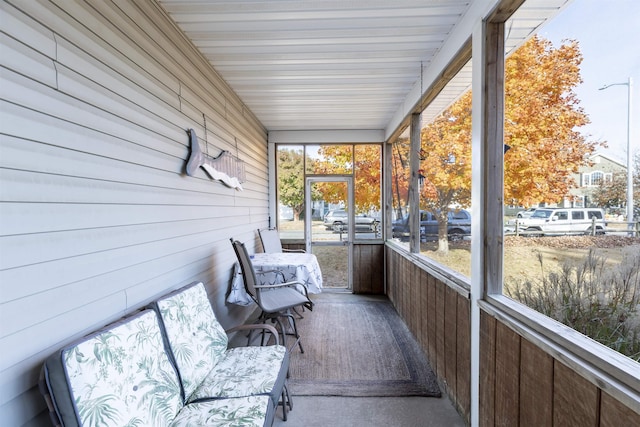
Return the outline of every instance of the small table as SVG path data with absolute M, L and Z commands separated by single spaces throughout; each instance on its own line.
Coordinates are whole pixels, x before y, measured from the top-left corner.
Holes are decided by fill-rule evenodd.
M 303 283 L 307 289 L 309 293 L 320 293 L 322 290 L 322 274 L 316 256 L 308 253 L 257 253 L 251 256 L 254 269 L 257 272 L 256 277 L 259 285 L 273 284 L 273 278 L 271 274 L 267 275 L 259 274 L 260 271 L 276 270 L 283 273 L 286 282 L 293 281 L 299 281 Z M 249 305 L 254 302 L 245 290 L 240 265 L 236 262 L 234 268 L 231 291 L 227 299 L 227 302 L 239 305 Z

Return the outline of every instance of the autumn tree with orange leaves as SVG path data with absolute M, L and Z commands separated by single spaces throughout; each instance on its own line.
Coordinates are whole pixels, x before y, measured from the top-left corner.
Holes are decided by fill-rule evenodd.
M 509 57 L 505 64 L 505 144 L 511 147 L 505 155 L 505 177 L 504 200 L 510 203 L 524 205 L 542 202 L 558 202 L 569 195 L 569 190 L 577 185 L 572 177 L 601 143 L 588 141 L 577 130 L 589 122 L 573 89 L 581 82 L 580 69 L 582 58 L 577 41 L 569 41 L 555 49 L 550 42 L 535 35 Z M 471 184 L 471 93 L 467 92 L 421 131 L 421 170 L 426 182 L 421 191 L 421 207 L 439 213 L 439 251 L 448 251 L 446 211 L 452 207 L 466 207 L 470 206 Z
M 359 144 L 357 145 L 321 145 L 318 152 L 322 160 L 316 161 L 313 167 L 314 173 L 330 175 L 354 173 L 355 213 L 367 213 L 372 210 L 379 211 L 381 207 L 381 145 Z M 346 187 L 328 182 L 318 183 L 317 189 L 323 200 L 332 203 L 347 202 Z
M 470 205 L 471 193 L 471 92 L 466 92 L 461 98 L 441 114 L 433 121 L 421 130 L 421 170 L 425 180 L 420 196 L 421 207 L 433 212 L 438 222 L 438 250 L 442 252 L 448 251 L 448 212 L 450 207 L 455 206 L 465 207 Z
M 579 128 L 590 123 L 573 89 L 581 83 L 580 68 L 582 57 L 577 41 L 570 41 L 555 49 L 550 41 L 534 36 L 508 58 L 506 63 L 505 98 L 505 141 L 511 148 L 505 155 L 505 184 L 504 195 L 505 201 L 517 201 L 519 205 L 529 206 L 539 202 L 556 203 L 569 195 L 569 190 L 577 185 L 572 175 L 578 172 L 579 167 L 587 164 L 587 157 L 604 143 L 590 142 L 579 132 Z
M 376 144 L 320 145 L 315 156 L 307 154 L 305 160 L 305 152 L 299 146 L 289 147 L 284 146 L 278 150 L 277 167 L 279 203 L 292 208 L 295 220 L 301 218 L 304 211 L 304 187 L 305 165 L 308 173 L 320 175 L 354 175 L 356 214 L 381 210 L 381 146 Z M 315 201 L 320 200 L 331 203 L 339 204 L 347 202 L 346 186 L 329 182 L 321 182 L 312 187 L 311 199 Z
M 406 206 L 404 202 L 408 200 L 409 186 L 409 156 L 410 142 L 408 138 L 404 137 L 399 137 L 392 145 L 392 195 L 392 206 L 396 213 L 395 215 L 396 219 L 404 218 L 406 213 Z

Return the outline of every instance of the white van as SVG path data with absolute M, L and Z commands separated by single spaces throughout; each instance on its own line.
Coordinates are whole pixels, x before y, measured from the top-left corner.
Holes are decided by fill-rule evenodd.
M 606 226 L 604 210 L 599 208 L 539 208 L 528 218 L 518 219 L 518 226 L 521 231 L 525 231 L 531 234 L 538 234 L 535 232 L 542 232 L 539 234 L 548 235 L 585 234 L 592 234 L 594 225 L 595 225 L 595 234 L 601 235 L 605 233 Z

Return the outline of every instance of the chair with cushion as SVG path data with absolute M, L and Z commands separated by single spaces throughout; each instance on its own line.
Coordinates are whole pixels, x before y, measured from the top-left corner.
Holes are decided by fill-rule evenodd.
M 289 355 L 284 346 L 278 345 L 259 347 L 253 346 L 232 348 L 228 347 L 228 333 L 239 330 L 250 330 L 259 325 L 244 325 L 225 331 L 217 320 L 211 306 L 203 282 L 195 282 L 168 294 L 153 302 L 150 306 L 158 312 L 167 336 L 167 342 L 182 382 L 186 403 L 216 399 L 258 395 L 269 395 L 276 406 L 281 395 L 286 418 L 286 374 L 288 370 Z
M 276 381 L 272 380 L 267 387 L 255 387 L 256 383 L 270 373 L 263 371 L 243 389 L 252 388 L 231 396 L 218 397 L 219 393 L 210 398 L 186 402 L 180 374 L 166 348 L 160 318 L 155 310 L 145 309 L 73 342 L 48 357 L 42 368 L 39 386 L 47 404 L 53 425 L 69 427 L 96 426 L 215 426 L 228 425 L 233 421 L 247 427 L 268 427 L 272 425 L 278 398 L 285 385 L 288 362 L 288 354 L 282 346 L 257 347 L 273 357 L 280 357 L 276 363 L 282 370 L 271 375 L 280 381 L 278 391 L 271 392 Z M 236 360 L 235 365 L 252 362 L 251 358 Z
M 306 289 L 300 281 L 284 282 L 284 275 L 277 271 L 260 271 L 259 274 L 280 274 L 284 283 L 277 283 L 265 285 L 258 284 L 256 273 L 246 247 L 241 241 L 230 239 L 240 265 L 246 291 L 262 311 L 258 320 L 264 323 L 269 319 L 279 327 L 279 332 L 282 336 L 283 344 L 286 348 L 286 335 L 293 335 L 296 341 L 289 347 L 290 351 L 297 343 L 302 353 L 304 352 L 297 329 L 295 319 L 292 313 L 294 308 L 301 306 L 312 310 L 313 304 L 309 297 Z M 283 321 L 288 324 L 288 329 Z
M 258 233 L 260 237 L 264 253 L 270 253 L 293 252 L 305 253 L 306 251 L 302 249 L 284 249 L 282 246 L 277 229 L 259 229 Z

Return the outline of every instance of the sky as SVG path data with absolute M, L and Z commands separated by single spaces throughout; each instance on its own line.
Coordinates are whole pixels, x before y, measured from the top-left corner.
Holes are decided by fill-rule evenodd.
M 557 48 L 563 40 L 569 39 L 578 40 L 583 57 L 581 72 L 583 82 L 576 90 L 581 105 L 591 120 L 590 124 L 581 129 L 582 134 L 590 134 L 589 140 L 605 140 L 610 148 L 598 150 L 626 164 L 627 152 L 628 78 L 632 77 L 632 115 L 631 119 L 632 129 L 631 149 L 632 155 L 640 150 L 640 0 L 574 0 L 554 18 L 541 28 L 538 34 L 550 40 Z M 603 90 L 597 90 L 607 84 L 626 83 L 622 86 L 613 86 Z

